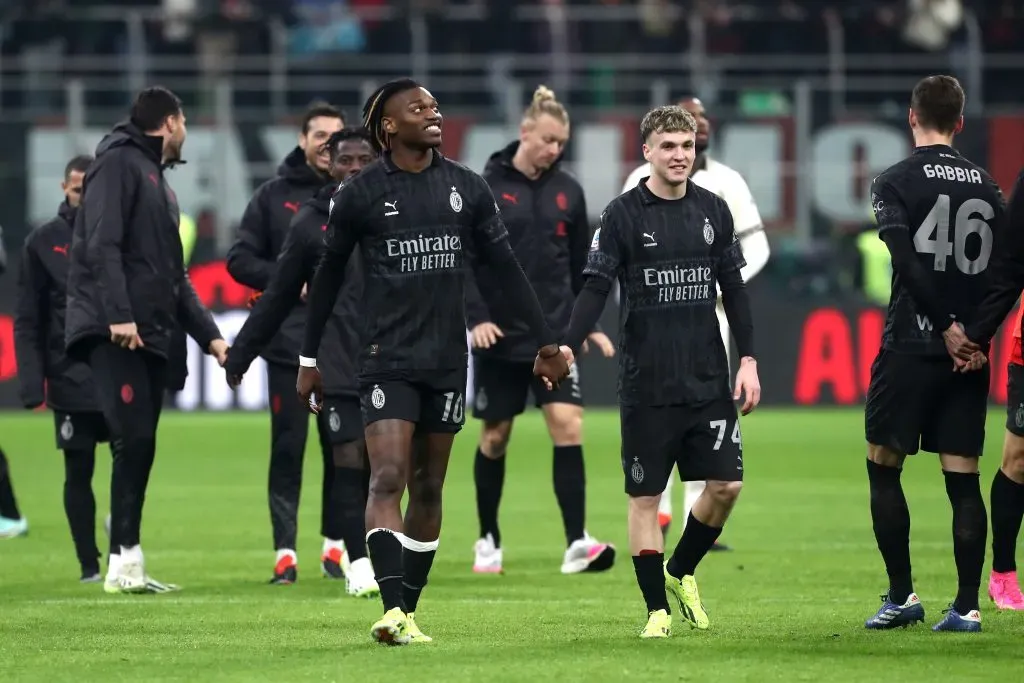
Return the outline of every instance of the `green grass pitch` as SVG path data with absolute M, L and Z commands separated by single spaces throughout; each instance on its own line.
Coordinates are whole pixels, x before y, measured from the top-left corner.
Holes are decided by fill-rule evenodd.
M 0 542 L 0 681 L 413 681 L 833 681 L 1021 680 L 1024 613 L 997 613 L 983 595 L 984 633 L 975 636 L 929 632 L 955 593 L 955 572 L 950 547 L 950 514 L 936 458 L 919 455 L 903 476 L 913 515 L 912 537 L 916 587 L 927 609 L 927 626 L 901 632 L 865 632 L 861 623 L 877 609 L 886 581 L 870 529 L 860 411 L 761 411 L 743 420 L 746 488 L 723 538 L 736 552 L 709 556 L 696 577 L 712 619 L 711 631 L 699 633 L 679 624 L 668 641 L 641 642 L 636 636 L 646 618 L 628 554 L 616 414 L 592 411 L 586 421 L 589 532 L 619 546 L 619 563 L 606 574 L 561 576 L 562 526 L 551 486 L 551 449 L 538 414 L 529 414 L 516 423 L 501 514 L 507 574 L 496 577 L 471 574 L 472 545 L 478 533 L 471 470 L 477 427 L 471 422 L 457 441 L 445 493 L 445 520 L 438 557 L 417 620 L 436 642 L 419 647 L 383 648 L 370 642 L 369 627 L 381 613 L 380 603 L 345 597 L 342 585 L 319 577 L 319 457 L 310 443 L 300 521 L 299 582 L 291 587 L 265 586 L 273 560 L 265 492 L 269 423 L 265 415 L 167 413 L 161 426 L 158 456 L 146 507 L 144 538 L 149 570 L 157 579 L 183 584 L 184 592 L 166 596 L 106 596 L 98 585 L 82 587 L 61 506 L 62 470 L 50 416 L 0 413 L 0 442 L 10 457 L 17 496 L 30 524 L 29 537 Z M 992 410 L 982 481 L 985 497 L 1001 451 L 1003 411 Z M 103 449 L 95 480 L 101 512 L 108 502 L 109 456 Z

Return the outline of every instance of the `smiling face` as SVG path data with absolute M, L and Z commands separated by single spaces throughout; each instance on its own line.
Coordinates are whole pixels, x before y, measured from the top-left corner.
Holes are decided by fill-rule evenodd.
M 418 87 L 397 93 L 387 102 L 383 119 L 384 131 L 403 146 L 418 150 L 434 149 L 442 144 L 442 117 L 439 111 L 437 101 L 426 88 Z
M 344 125 L 342 119 L 332 116 L 317 116 L 309 120 L 307 130 L 299 135 L 299 146 L 304 152 L 308 165 L 323 173 L 328 173 L 330 165 L 330 157 L 329 150 L 324 149 L 324 145 L 329 137 L 336 132 L 343 129 Z
M 670 186 L 678 186 L 685 183 L 693 165 L 696 153 L 695 146 L 695 133 L 690 131 L 678 132 L 652 132 L 643 146 L 643 153 L 646 160 L 651 164 L 652 174 L 657 176 L 661 181 Z

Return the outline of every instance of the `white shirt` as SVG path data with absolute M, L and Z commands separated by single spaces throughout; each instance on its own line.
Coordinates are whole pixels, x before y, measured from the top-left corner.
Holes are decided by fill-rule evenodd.
M 724 164 L 708 158 L 704 167 L 693 174 L 691 178 L 696 184 L 722 198 L 728 206 L 733 216 L 735 233 L 740 241 L 745 260 L 747 264 L 741 271 L 744 282 L 749 282 L 766 264 L 770 254 L 770 248 L 760 215 L 753 197 L 746 182 L 738 172 Z M 623 193 L 637 186 L 641 180 L 651 174 L 650 163 L 645 163 L 633 171 L 627 179 L 622 189 Z

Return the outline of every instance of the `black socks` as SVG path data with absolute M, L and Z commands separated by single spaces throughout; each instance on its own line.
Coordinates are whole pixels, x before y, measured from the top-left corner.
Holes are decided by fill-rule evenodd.
M 978 596 L 983 568 L 987 535 L 987 516 L 980 488 L 980 475 L 943 471 L 947 494 L 953 509 L 953 548 L 958 577 L 958 591 L 953 606 L 960 615 L 979 608 Z
M 406 539 L 406 545 L 403 550 L 403 565 L 404 569 L 403 592 L 405 605 L 408 613 L 412 613 L 416 611 L 421 593 L 427 583 L 428 577 L 436 552 L 438 542 L 420 542 L 410 539 Z
M 722 528 L 711 527 L 697 520 L 691 512 L 687 519 L 683 534 L 672 555 L 668 562 L 667 569 L 669 574 L 679 580 L 684 576 L 693 575 L 697 566 L 710 549 L 721 533 Z
M 910 527 L 910 514 L 900 480 L 902 469 L 882 466 L 867 459 L 867 467 L 870 489 L 870 506 L 874 533 L 877 545 L 884 561 L 890 584 L 889 599 L 897 605 L 903 605 L 913 591 L 912 582 L 909 541 Z
M 1012 480 L 1000 469 L 996 473 L 991 486 L 991 507 L 992 545 L 993 557 L 992 568 L 995 573 L 1016 571 L 1015 553 L 1017 540 L 1024 516 L 1024 484 L 1018 484 Z
M 487 458 L 478 447 L 474 464 L 474 476 L 476 488 L 476 496 L 478 516 L 480 525 L 480 539 L 491 533 L 496 547 L 500 547 L 501 538 L 498 523 L 498 512 L 505 476 L 505 457 L 495 458 Z
M 585 515 L 585 473 L 582 446 L 556 446 L 553 450 L 553 478 L 555 494 L 562 514 L 567 546 L 584 537 Z
M 366 544 L 375 572 L 375 578 L 379 587 L 382 601 L 386 612 L 396 607 L 406 611 L 403 593 L 403 548 L 398 536 L 390 529 L 376 528 L 367 533 Z
M 665 586 L 664 567 L 664 554 L 652 550 L 648 551 L 644 550 L 640 555 L 632 557 L 637 580 L 645 601 L 648 613 L 662 609 L 670 613 Z
M 364 488 L 365 470 L 345 467 L 335 467 L 332 483 L 331 503 L 336 509 L 337 534 L 344 543 L 350 562 L 367 557 L 365 522 L 366 497 Z

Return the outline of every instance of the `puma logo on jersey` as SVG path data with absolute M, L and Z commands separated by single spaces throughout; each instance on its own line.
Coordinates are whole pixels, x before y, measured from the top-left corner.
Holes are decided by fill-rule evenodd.
M 390 208 L 390 211 L 385 212 L 384 216 L 392 216 L 400 214 L 397 208 L 397 200 L 393 202 L 384 202 L 386 208 Z
M 650 247 L 657 246 L 658 243 L 655 240 L 653 231 L 650 233 L 642 233 L 642 237 L 643 237 L 645 241 L 643 247 Z

